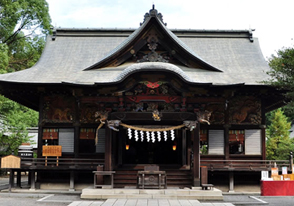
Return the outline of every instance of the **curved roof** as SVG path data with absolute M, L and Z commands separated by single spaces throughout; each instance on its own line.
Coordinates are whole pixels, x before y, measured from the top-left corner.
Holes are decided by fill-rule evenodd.
M 180 75 L 187 81 L 191 83 L 207 83 L 217 85 L 229 85 L 236 84 L 259 85 L 264 80 L 268 78 L 266 72 L 270 69 L 262 54 L 257 38 L 252 38 L 251 31 L 228 31 L 180 30 L 168 30 L 158 15 L 152 17 L 157 19 L 158 23 L 176 43 L 178 45 L 193 58 L 197 59 L 206 65 L 217 69 L 215 70 L 208 70 L 201 68 L 193 68 L 182 65 L 172 65 L 169 63 L 134 63 L 126 62 L 114 67 L 109 66 L 100 68 L 95 67 L 99 63 L 111 58 L 114 53 L 118 53 L 132 41 L 150 21 L 150 16 L 137 30 L 127 29 L 57 29 L 56 34 L 47 38 L 46 46 L 40 59 L 33 67 L 22 71 L 0 75 L 0 81 L 24 83 L 42 83 L 46 84 L 57 83 L 66 83 L 90 85 L 109 83 L 115 83 L 128 75 L 135 69 L 137 71 L 149 69 L 155 71 L 158 69 L 175 72 Z

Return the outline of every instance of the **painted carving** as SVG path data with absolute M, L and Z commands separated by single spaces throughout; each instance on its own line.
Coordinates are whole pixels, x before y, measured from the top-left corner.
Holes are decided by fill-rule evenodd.
M 209 120 L 212 113 L 213 112 L 209 111 L 205 110 L 206 111 L 200 111 L 196 113 L 197 115 L 197 121 L 201 123 L 207 123 L 209 126 L 210 124 Z
M 96 120 L 94 121 L 99 122 L 100 120 L 101 123 L 105 123 L 106 119 L 107 121 L 109 111 L 97 111 L 95 114 L 95 116 Z
M 224 104 L 220 103 L 215 103 L 210 104 L 206 106 L 206 110 L 211 111 L 210 123 L 215 124 L 224 124 L 225 120 L 225 108 Z
M 97 108 L 91 105 L 82 105 L 80 117 L 80 122 L 83 123 L 94 123 L 95 121 L 95 112 L 97 109 Z
M 44 97 L 44 100 L 45 104 L 43 108 L 43 117 L 42 122 L 51 122 L 55 123 L 56 122 L 69 123 L 74 121 L 74 99 L 67 96 L 55 95 L 50 96 Z
M 190 131 L 194 130 L 197 126 L 197 121 L 184 121 L 183 123 Z
M 69 112 L 72 110 L 70 108 L 66 108 L 63 110 L 64 109 L 55 108 L 54 113 L 52 116 L 52 119 L 58 119 L 60 121 L 71 121 L 72 119 L 72 117 Z
M 152 116 L 154 120 L 155 121 L 161 121 L 162 114 L 157 110 L 155 110 L 152 112 Z
M 257 98 L 253 97 L 239 97 L 229 102 L 230 106 L 230 123 L 235 124 L 247 123 L 254 124 L 260 124 L 261 122 L 261 105 L 260 101 Z
M 107 126 L 111 129 L 115 131 L 119 131 L 119 129 L 118 129 L 121 122 L 120 120 L 110 120 L 108 121 L 107 119 Z

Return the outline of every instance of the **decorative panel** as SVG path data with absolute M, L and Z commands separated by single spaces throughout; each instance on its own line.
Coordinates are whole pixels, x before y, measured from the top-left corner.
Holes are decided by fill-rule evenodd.
M 208 145 L 208 154 L 211 155 L 223 155 L 224 153 L 224 131 L 222 130 L 209 130 Z
M 80 131 L 80 139 L 95 139 L 95 129 L 91 128 L 81 128 Z
M 230 124 L 261 124 L 261 104 L 260 99 L 256 98 L 257 97 L 245 96 L 239 96 L 230 101 L 229 104 L 230 106 L 229 111 L 230 117 L 229 115 L 230 120 Z
M 44 97 L 43 116 L 43 122 L 64 123 L 71 123 L 73 122 L 75 118 L 74 114 L 75 108 L 74 106 L 75 104 L 73 97 L 58 95 L 54 95 L 50 96 Z
M 46 139 L 58 139 L 58 129 L 43 129 L 43 137 L 41 138 Z

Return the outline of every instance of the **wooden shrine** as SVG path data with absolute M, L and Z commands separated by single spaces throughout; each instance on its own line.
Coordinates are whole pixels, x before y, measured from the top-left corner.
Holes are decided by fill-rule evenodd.
M 259 175 L 260 165 L 256 164 L 249 168 L 249 163 L 265 160 L 265 113 L 283 105 L 283 93 L 261 82 L 268 78 L 266 72 L 269 68 L 260 51 L 258 39 L 253 37 L 251 30 L 169 30 L 161 15 L 154 7 L 144 17 L 143 21 L 138 29 L 77 29 L 55 28 L 51 36 L 47 36 L 47 43 L 41 58 L 35 66 L 22 71 L 0 75 L 1 94 L 32 109 L 39 110 L 38 157 L 43 159 L 44 145 L 62 147 L 58 165 L 47 166 L 38 164 L 21 169 L 37 171 L 37 180 L 38 184 L 70 181 L 70 188 L 74 189 L 74 183 L 93 183 L 93 173 L 98 165 L 103 165 L 103 171 L 114 171 L 114 187 L 136 186 L 138 172 L 143 171 L 145 166 L 156 165 L 165 173 L 167 186 L 187 187 L 200 185 L 200 166 L 207 166 L 208 173 L 208 183 L 227 178 L 231 181 L 235 174 L 246 172 L 250 177 L 253 173 Z M 237 166 L 232 170 L 228 170 L 228 161 L 245 161 L 245 164 Z M 82 164 L 87 160 L 93 163 Z M 219 160 L 221 164 L 214 163 Z

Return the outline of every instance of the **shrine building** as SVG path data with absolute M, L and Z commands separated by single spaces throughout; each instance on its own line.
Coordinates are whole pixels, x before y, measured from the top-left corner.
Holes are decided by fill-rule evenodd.
M 37 175 L 34 187 L 44 188 L 49 184 L 70 183 L 68 188 L 75 189 L 80 184 L 93 184 L 93 171 L 97 170 L 97 166 L 104 171 L 114 171 L 114 188 L 137 186 L 137 174 L 147 166 L 157 166 L 160 171 L 166 172 L 166 187 L 184 187 L 199 186 L 204 179 L 211 184 L 230 184 L 230 190 L 236 184 L 259 180 L 265 155 L 265 113 L 283 105 L 283 95 L 273 87 L 262 82 L 269 77 L 266 73 L 270 69 L 262 54 L 257 37 L 253 37 L 252 30 L 214 30 L 168 29 L 162 15 L 153 7 L 145 16 L 138 29 L 103 29 L 55 28 L 52 35 L 48 36 L 46 46 L 38 62 L 30 69 L 0 75 L 1 94 L 8 98 L 39 112 L 38 149 L 34 164 L 22 164 L 21 170 L 30 171 Z

